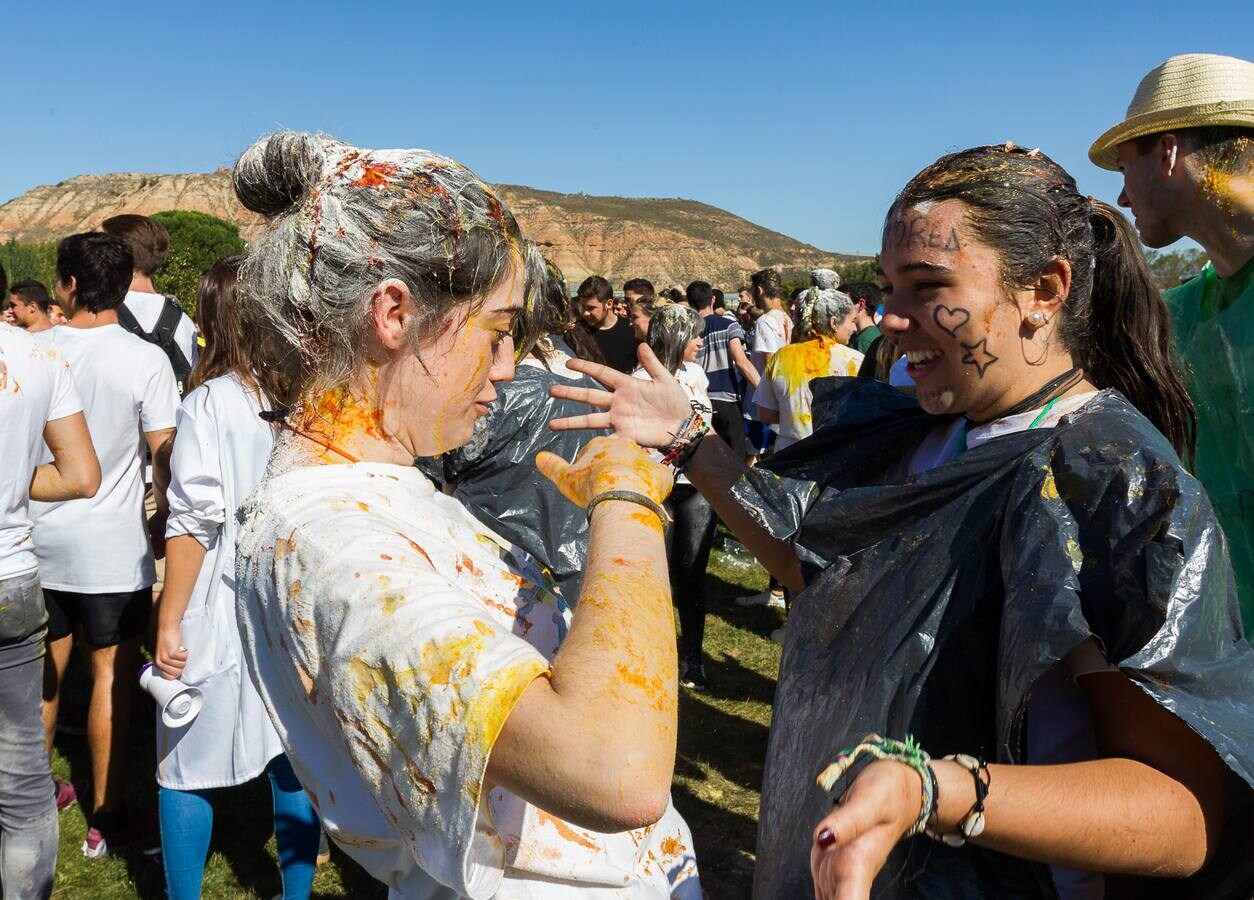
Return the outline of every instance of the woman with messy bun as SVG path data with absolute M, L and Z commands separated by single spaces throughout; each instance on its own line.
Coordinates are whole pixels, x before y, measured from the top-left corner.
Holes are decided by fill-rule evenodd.
M 838 898 L 1028 897 L 1073 900 L 1112 896 L 1245 897 L 1254 885 L 1247 842 L 1254 770 L 1254 652 L 1244 639 L 1225 541 L 1203 487 L 1181 463 L 1191 450 L 1194 412 L 1169 352 L 1169 321 L 1129 223 L 1112 207 L 1081 194 L 1070 174 L 1039 151 L 998 144 L 945 155 L 913 177 L 888 209 L 879 261 L 887 308 L 879 327 L 907 358 L 918 401 L 876 381 L 848 377 L 813 381 L 815 432 L 749 472 L 716 437 L 685 430 L 677 452 L 689 477 L 746 546 L 795 594 L 780 667 L 759 815 L 755 896 Z M 673 442 L 687 415 L 686 397 L 672 378 L 642 384 L 575 361 L 615 393 L 558 389 L 559 395 L 592 403 L 598 411 L 556 427 L 612 427 L 646 445 Z
M 283 131 L 248 148 L 233 172 L 240 201 L 268 218 L 241 272 L 240 297 L 251 325 L 270 331 L 276 351 L 266 363 L 289 371 L 295 402 L 272 415 L 282 427 L 265 478 L 242 508 L 237 567 L 240 626 L 249 668 L 290 760 L 337 844 L 404 897 L 700 897 L 690 834 L 669 800 L 676 732 L 676 659 L 662 536 L 670 473 L 629 441 L 605 438 L 592 441 L 573 464 L 542 453 L 536 466 L 590 517 L 589 549 L 578 614 L 572 616 L 543 567 L 435 488 L 411 463 L 465 444 L 514 369 L 513 327 L 540 285 L 544 262 L 494 192 L 458 163 L 424 150 L 363 150 L 320 136 Z M 631 561 L 616 557 L 606 542 L 634 547 Z

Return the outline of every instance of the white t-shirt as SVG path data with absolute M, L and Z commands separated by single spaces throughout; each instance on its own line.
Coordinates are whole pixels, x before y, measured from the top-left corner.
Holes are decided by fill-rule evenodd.
M 177 413 L 177 435 L 172 453 L 166 537 L 193 535 L 207 550 L 180 626 L 182 643 L 189 651 L 187 665 L 179 681 L 202 690 L 204 706 L 189 726 L 170 730 L 157 714 L 157 781 L 160 786 L 187 791 L 243 784 L 260 774 L 269 762 L 284 750 L 245 666 L 236 614 L 235 579 L 235 545 L 238 528 L 235 512 L 260 481 L 274 444 L 273 428 L 258 417 L 262 408 L 256 395 L 232 374 L 212 379 L 187 395 Z
M 53 342 L 67 361 L 83 402 L 86 421 L 103 472 L 100 488 L 93 498 L 50 503 L 32 503 L 35 544 L 43 587 L 82 593 L 107 593 L 133 591 L 151 586 L 155 581 L 154 561 L 143 513 L 145 433 L 174 427 L 178 399 L 173 372 L 163 351 L 113 324 L 91 328 L 59 327 L 52 330 Z
M 756 321 L 751 347 L 750 359 L 760 374 L 764 372 L 767 357 L 790 343 L 792 330 L 792 321 L 784 311 L 779 309 L 773 309 L 768 311 Z
M 675 374 L 676 379 L 684 390 L 689 400 L 698 404 L 708 425 L 713 422 L 713 409 L 708 393 L 708 375 L 700 365 L 692 362 L 683 362 Z M 632 377 L 651 382 L 651 377 L 643 367 L 638 367 L 631 373 Z M 684 484 L 690 483 L 687 477 L 681 473 L 676 478 L 677 483 Z M 652 449 L 649 454 L 656 460 L 661 460 L 663 454 Z
M 820 338 L 782 347 L 770 359 L 752 399 L 758 407 L 779 411 L 779 432 L 775 449 L 780 450 L 810 435 L 813 430 L 811 411 L 812 395 L 810 383 L 813 379 L 830 376 L 856 376 L 863 361 L 863 354 L 830 338 Z
M 241 509 L 245 520 L 237 541 L 238 613 L 248 667 L 298 776 L 319 811 L 328 834 L 375 877 L 406 898 L 701 898 L 689 831 L 673 807 L 651 828 L 606 836 L 557 820 L 502 788 L 483 785 L 488 756 L 515 703 L 535 678 L 546 676 L 572 616 L 537 562 L 481 525 L 456 499 L 442 494 L 415 468 L 376 463 L 300 467 L 269 474 Z
M 29 490 L 34 471 L 46 452 L 42 433 L 47 423 L 82 411 L 82 404 L 67 364 L 56 347 L 16 327 L 0 323 L 0 462 L 0 565 L 0 581 L 35 571 L 38 565 L 34 550 Z
M 155 327 L 166 304 L 164 295 L 133 291 L 128 291 L 123 303 L 135 318 L 139 326 L 147 332 L 151 332 Z M 195 324 L 185 312 L 181 317 L 174 333 L 175 341 L 190 365 L 194 365 L 198 357 L 198 349 Z

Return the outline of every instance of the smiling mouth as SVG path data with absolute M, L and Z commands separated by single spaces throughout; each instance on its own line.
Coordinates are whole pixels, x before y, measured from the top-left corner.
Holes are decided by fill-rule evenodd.
M 913 380 L 917 380 L 931 372 L 938 366 L 938 360 L 944 355 L 941 351 L 932 349 L 905 350 L 905 355 L 908 361 L 906 372 Z

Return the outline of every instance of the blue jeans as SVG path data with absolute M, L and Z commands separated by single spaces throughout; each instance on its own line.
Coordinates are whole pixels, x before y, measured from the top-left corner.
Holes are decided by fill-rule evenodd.
M 44 742 L 41 708 L 43 677 L 43 641 L 46 613 L 36 573 L 0 580 L 0 773 L 0 876 L 4 900 L 28 900 L 48 897 L 52 891 L 58 846 L 58 823 L 52 778 Z
M 159 813 L 163 859 L 169 900 L 196 900 L 200 899 L 203 876 L 213 825 L 212 790 L 181 791 L 162 787 L 159 791 Z M 271 784 L 273 799 L 275 838 L 279 857 L 283 900 L 306 900 L 310 895 L 315 870 L 320 831 L 320 821 L 285 755 L 280 755 L 270 762 L 266 770 Z

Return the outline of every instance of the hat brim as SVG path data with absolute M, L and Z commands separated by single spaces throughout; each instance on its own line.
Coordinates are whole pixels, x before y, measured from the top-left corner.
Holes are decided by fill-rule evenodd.
M 1218 126 L 1254 127 L 1254 99 L 1238 101 L 1227 101 L 1151 112 L 1129 118 L 1103 133 L 1091 146 L 1088 156 L 1095 165 L 1107 170 L 1118 171 L 1118 146 L 1126 141 L 1152 134 L 1190 128 Z

